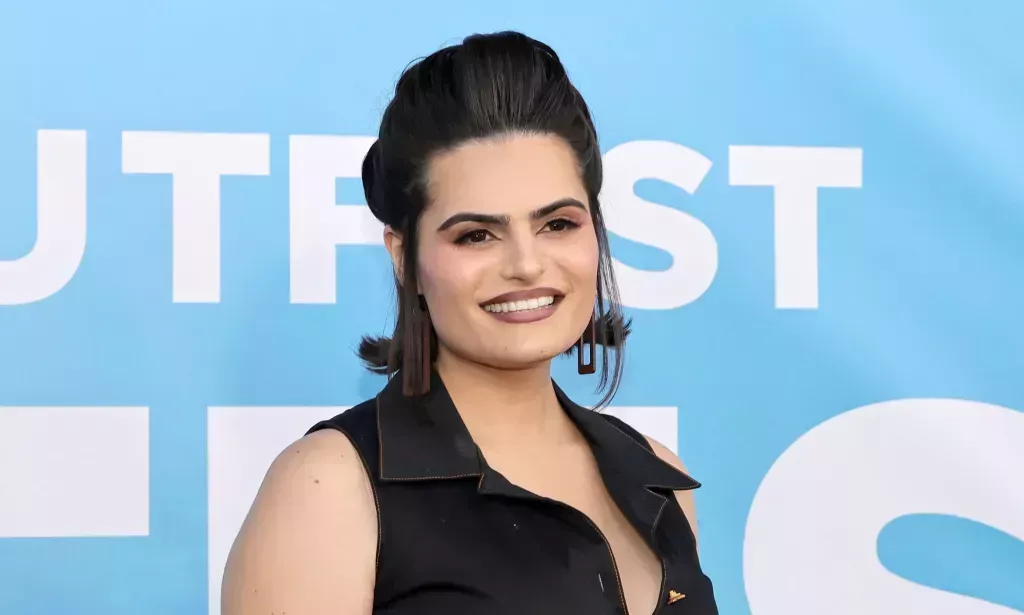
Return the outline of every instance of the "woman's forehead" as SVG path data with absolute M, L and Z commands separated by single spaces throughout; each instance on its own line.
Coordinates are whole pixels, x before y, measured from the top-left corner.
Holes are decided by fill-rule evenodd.
M 586 202 L 586 194 L 573 151 L 564 141 L 556 137 L 538 135 L 534 136 L 513 136 L 471 142 L 437 156 L 432 161 L 426 174 L 432 214 L 443 215 L 465 210 L 512 215 L 528 212 L 553 202 L 569 197 Z

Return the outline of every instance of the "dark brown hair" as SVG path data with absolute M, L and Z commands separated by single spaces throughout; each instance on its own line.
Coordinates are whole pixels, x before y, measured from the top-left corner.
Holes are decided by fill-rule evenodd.
M 430 157 L 466 142 L 514 133 L 556 135 L 570 145 L 577 160 L 588 197 L 599 249 L 595 333 L 597 343 L 602 346 L 602 365 L 598 389 L 606 390 L 598 406 L 610 401 L 620 382 L 623 365 L 621 348 L 630 328 L 621 311 L 604 222 L 598 202 L 603 170 L 597 136 L 586 102 L 570 81 L 556 53 L 547 45 L 516 32 L 469 36 L 460 44 L 447 47 L 411 65 L 400 77 L 393 97 L 384 112 L 377 141 L 370 148 L 361 167 L 366 201 L 376 218 L 403 236 L 403 279 L 395 278 L 399 309 L 392 337 L 363 336 L 358 354 L 372 372 L 392 375 L 400 370 L 406 378 L 407 393 L 420 394 L 429 388 L 429 370 L 437 354 L 437 340 L 425 315 L 427 307 L 417 292 L 417 223 L 428 202 L 426 174 Z M 427 323 L 423 331 L 417 331 L 422 320 Z M 576 351 L 575 344 L 565 354 Z

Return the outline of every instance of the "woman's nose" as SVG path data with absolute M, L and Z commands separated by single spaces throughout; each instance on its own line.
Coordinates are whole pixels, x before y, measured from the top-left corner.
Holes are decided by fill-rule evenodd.
M 507 242 L 508 250 L 506 256 L 505 277 L 509 279 L 516 279 L 526 281 L 532 281 L 539 277 L 544 271 L 543 256 L 535 238 L 532 233 L 524 237 L 516 237 L 512 240 Z

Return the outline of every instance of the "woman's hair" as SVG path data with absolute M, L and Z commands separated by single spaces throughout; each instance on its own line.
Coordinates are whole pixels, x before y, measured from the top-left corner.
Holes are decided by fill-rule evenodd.
M 570 81 L 556 53 L 545 44 L 515 32 L 468 36 L 462 43 L 442 49 L 410 66 L 401 76 L 382 118 L 377 142 L 370 147 L 362 165 L 362 180 L 367 203 L 376 218 L 403 236 L 402 279 L 395 278 L 399 309 L 392 337 L 363 336 L 358 353 L 370 371 L 390 375 L 400 370 L 413 374 L 426 374 L 423 345 L 430 344 L 430 364 L 436 359 L 436 338 L 431 331 L 427 336 L 410 335 L 411 324 L 424 307 L 417 293 L 417 226 L 421 213 L 428 204 L 427 173 L 430 158 L 467 142 L 508 135 L 552 135 L 562 138 L 573 150 L 589 200 L 599 250 L 595 334 L 596 342 L 602 346 L 602 362 L 599 388 L 606 391 L 598 406 L 612 399 L 621 378 L 623 363 L 621 348 L 630 328 L 620 309 L 606 231 L 598 201 L 602 180 L 602 161 L 596 132 L 586 102 Z M 420 382 L 419 392 L 425 391 L 430 381 Z M 610 364 L 610 348 L 617 349 Z M 573 354 L 575 345 L 565 352 Z

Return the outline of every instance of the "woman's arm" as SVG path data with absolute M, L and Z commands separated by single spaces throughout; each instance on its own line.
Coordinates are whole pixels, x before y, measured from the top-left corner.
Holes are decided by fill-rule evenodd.
M 284 613 L 299 615 L 367 615 L 371 613 L 375 575 L 378 528 L 374 495 L 361 459 L 346 435 L 333 430 L 323 430 L 311 434 L 297 441 L 280 453 L 270 467 L 229 555 L 222 584 L 222 615 L 242 615 Z

